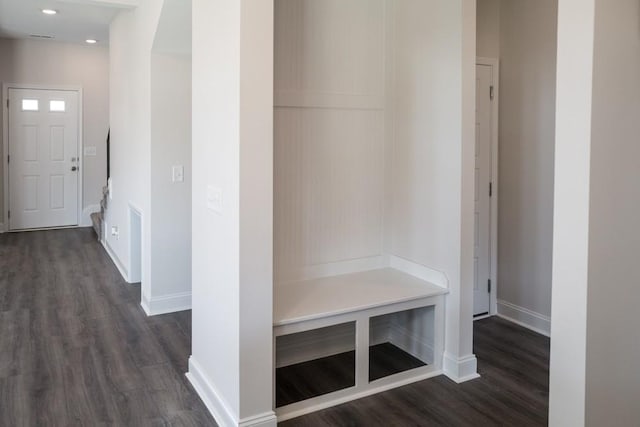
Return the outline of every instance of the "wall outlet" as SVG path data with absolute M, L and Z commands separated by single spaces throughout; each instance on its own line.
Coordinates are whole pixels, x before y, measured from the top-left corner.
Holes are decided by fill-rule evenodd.
M 177 165 L 172 167 L 172 180 L 174 183 L 179 182 L 184 182 L 184 166 L 180 165 Z
M 206 202 L 207 208 L 218 214 L 222 214 L 223 206 L 223 194 L 222 189 L 215 187 L 211 186 L 207 186 L 207 195 Z
M 112 226 L 111 229 L 111 235 L 116 237 L 116 240 L 120 239 L 119 238 L 119 231 L 118 226 Z

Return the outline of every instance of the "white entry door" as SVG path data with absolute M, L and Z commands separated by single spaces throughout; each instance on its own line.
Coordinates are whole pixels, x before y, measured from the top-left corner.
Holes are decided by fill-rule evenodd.
M 488 314 L 490 310 L 491 272 L 491 201 L 492 133 L 492 97 L 493 67 L 488 65 L 476 65 L 476 136 L 475 179 L 475 237 L 474 260 L 475 264 L 474 295 L 474 315 Z
M 9 230 L 17 230 L 78 225 L 79 158 L 78 147 L 79 138 L 78 133 L 78 91 L 20 89 L 10 88 L 8 92 L 9 105 L 8 116 L 9 218 Z

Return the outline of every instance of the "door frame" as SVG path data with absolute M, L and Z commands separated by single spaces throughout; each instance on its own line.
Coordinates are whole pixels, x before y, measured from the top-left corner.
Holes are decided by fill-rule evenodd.
M 500 92 L 499 87 L 499 58 L 476 57 L 476 65 L 492 66 L 492 80 L 493 92 L 491 134 L 491 179 L 492 187 L 490 221 L 491 228 L 490 235 L 491 273 L 490 272 L 491 285 L 489 314 L 486 316 L 479 316 L 473 320 L 477 320 L 497 314 L 497 296 L 498 282 L 497 278 L 498 264 L 498 225 L 499 173 L 499 96 Z
M 72 227 L 78 227 L 82 224 L 83 204 L 84 159 L 83 126 L 83 90 L 82 86 L 76 85 L 30 84 L 12 83 L 3 83 L 2 88 L 2 100 L 3 136 L 2 143 L 3 185 L 3 189 L 4 211 L 0 216 L 3 221 L 0 225 L 0 233 L 10 231 L 8 213 L 10 208 L 9 193 L 9 164 L 8 160 L 9 142 L 9 118 L 7 102 L 9 98 L 9 89 L 22 89 L 66 91 L 78 93 L 78 136 L 77 140 L 78 148 L 78 166 L 80 172 L 78 182 L 77 201 L 77 225 Z

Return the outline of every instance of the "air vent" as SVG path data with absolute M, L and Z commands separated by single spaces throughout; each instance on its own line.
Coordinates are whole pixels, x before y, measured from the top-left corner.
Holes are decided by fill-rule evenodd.
M 36 38 L 47 39 L 53 39 L 54 37 L 55 36 L 45 35 L 32 34 L 28 37 Z

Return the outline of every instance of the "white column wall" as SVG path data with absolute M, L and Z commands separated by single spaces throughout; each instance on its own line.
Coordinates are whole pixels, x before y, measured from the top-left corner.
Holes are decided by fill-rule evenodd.
M 149 285 L 151 257 L 150 205 L 151 113 L 151 49 L 163 2 L 155 0 L 141 0 L 137 8 L 119 13 L 110 26 L 110 114 L 111 136 L 111 169 L 112 191 L 105 221 L 107 228 L 105 243 L 114 260 L 127 280 L 130 267 L 129 243 L 130 239 L 129 208 L 131 204 L 142 213 L 142 280 L 143 294 Z M 116 225 L 119 230 L 119 236 L 112 236 L 109 229 Z
M 640 253 L 640 229 L 638 222 L 640 215 L 640 87 L 640 3 L 636 0 L 596 0 L 594 56 L 590 197 L 589 252 L 586 351 L 586 407 L 585 422 L 586 426 L 640 426 L 640 342 L 638 312 L 640 301 L 640 271 L 638 264 Z
M 192 159 L 193 163 L 193 236 L 192 249 L 193 307 L 192 352 L 188 376 L 220 425 L 275 425 L 275 416 L 272 410 L 273 381 L 272 376 L 272 258 L 273 70 L 273 2 L 262 0 L 193 0 L 193 129 Z M 219 195 L 217 207 L 207 208 L 213 192 Z

